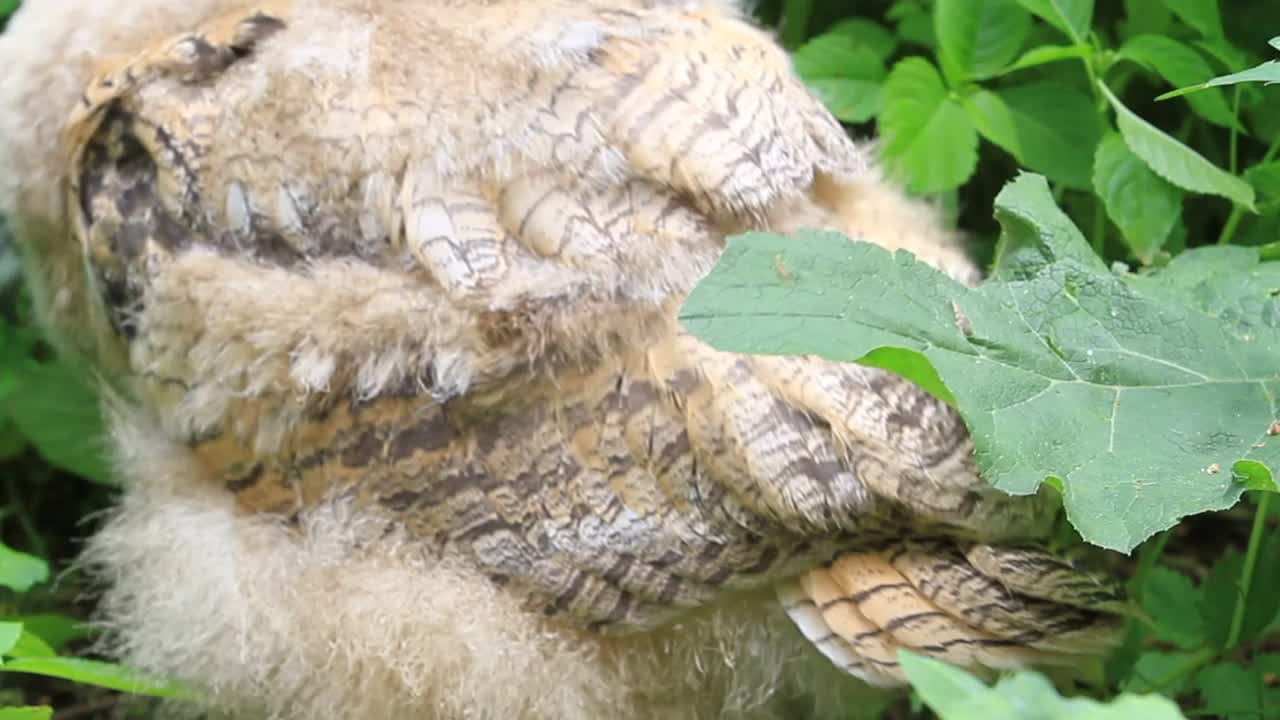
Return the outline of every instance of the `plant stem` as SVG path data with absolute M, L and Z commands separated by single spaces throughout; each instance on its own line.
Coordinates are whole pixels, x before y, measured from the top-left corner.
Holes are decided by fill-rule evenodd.
M 1237 84 L 1234 89 L 1233 106 L 1233 125 L 1230 129 L 1229 154 L 1229 163 L 1230 171 L 1233 175 L 1238 173 L 1238 156 L 1239 134 L 1238 128 L 1239 124 L 1241 87 Z
M 1231 213 L 1218 239 L 1217 243 L 1221 245 L 1229 244 L 1233 239 L 1236 231 L 1244 215 L 1244 209 L 1238 205 L 1234 205 Z M 1273 161 L 1280 150 L 1280 136 L 1278 136 L 1269 147 L 1259 164 L 1265 164 Z
M 1098 256 L 1105 258 L 1106 236 L 1106 232 L 1107 228 L 1105 210 L 1100 198 L 1095 198 L 1095 207 L 1093 227 L 1093 236 L 1091 239 L 1091 244 L 1093 249 Z
M 815 0 L 785 0 L 781 22 L 781 37 L 783 45 L 789 49 L 793 49 L 803 43 L 807 37 L 808 29 L 814 6 Z
M 1247 608 L 1247 602 L 1262 540 L 1271 492 L 1262 492 L 1258 500 L 1253 524 L 1241 574 L 1238 596 L 1231 623 L 1226 644 L 1228 650 L 1234 648 L 1240 640 Z

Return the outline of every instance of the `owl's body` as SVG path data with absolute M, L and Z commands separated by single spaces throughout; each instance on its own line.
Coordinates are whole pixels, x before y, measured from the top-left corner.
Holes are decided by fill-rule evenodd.
M 104 582 L 103 614 L 123 659 L 203 687 L 215 707 L 247 717 L 703 717 L 771 714 L 797 700 L 820 710 L 857 676 L 878 685 L 901 682 L 893 650 L 905 646 L 977 669 L 1071 660 L 1102 648 L 1114 634 L 1109 589 L 1035 552 L 1011 547 L 1045 532 L 1048 507 L 1039 497 L 1009 498 L 979 481 L 960 419 L 909 383 L 878 370 L 805 358 L 749 357 L 718 352 L 680 330 L 674 312 L 734 232 L 826 227 L 914 253 L 969 281 L 977 274 L 927 210 L 884 183 L 817 100 L 793 77 L 785 52 L 719 0 L 298 0 L 251 4 L 224 0 L 147 0 L 109 8 L 88 0 L 43 0 L 23 8 L 0 43 L 0 62 L 12 70 L 0 90 L 0 200 L 26 253 L 36 300 L 54 334 L 102 376 L 123 490 L 120 509 L 92 541 L 86 560 Z

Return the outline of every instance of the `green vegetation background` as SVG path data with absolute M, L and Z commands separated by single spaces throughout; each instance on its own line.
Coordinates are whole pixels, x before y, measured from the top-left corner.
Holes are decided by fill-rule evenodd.
M 802 75 L 857 137 L 878 136 L 888 169 L 911 189 L 938 201 L 984 262 L 994 261 L 1001 228 L 996 216 L 997 197 L 1024 170 L 1044 176 L 1044 197 L 1025 179 L 1002 198 L 1007 222 L 1012 201 L 1036 207 L 1024 221 L 1033 229 L 1062 208 L 1099 269 L 1120 263 L 1137 275 L 1164 268 L 1223 262 L 1203 250 L 1213 245 L 1258 249 L 1247 263 L 1267 261 L 1280 237 L 1280 92 L 1260 82 L 1229 84 L 1165 100 L 1157 96 L 1228 74 L 1252 71 L 1249 80 L 1280 81 L 1271 40 L 1280 33 L 1280 4 L 1271 0 L 933 0 L 763 0 L 755 10 L 762 21 L 776 27 Z M 1280 717 L 1280 654 L 1276 654 L 1280 585 L 1280 530 L 1264 489 L 1230 510 L 1196 514 L 1165 531 L 1177 516 L 1222 507 L 1199 500 L 1116 541 L 1106 528 L 1076 525 L 1088 541 L 1125 551 L 1139 542 L 1133 562 L 1116 565 L 1129 576 L 1137 610 L 1126 644 L 1108 660 L 1103 684 L 1070 701 L 1035 673 L 1011 675 L 992 688 L 941 666 L 909 659 L 916 693 L 883 709 L 887 717 L 1000 718 Z M 120 690 L 152 695 L 181 692 L 92 659 L 93 631 L 80 623 L 92 612 L 92 597 L 71 561 L 112 496 L 111 476 L 101 456 L 100 425 L 86 381 L 64 367 L 41 339 L 21 284 L 19 260 L 0 220 L 0 648 L 0 720 L 105 717 L 127 705 Z M 1224 284 L 1253 266 L 1214 265 Z M 19 1 L 0 0 L 0 29 Z M 1274 488 L 1269 476 L 1241 487 Z M 1079 538 L 1064 522 L 1062 542 Z M 1236 283 L 1250 293 L 1257 281 Z

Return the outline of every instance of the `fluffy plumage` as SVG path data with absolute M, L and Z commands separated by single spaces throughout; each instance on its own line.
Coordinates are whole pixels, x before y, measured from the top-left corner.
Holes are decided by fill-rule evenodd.
M 855 676 L 883 686 L 902 682 L 892 650 L 905 646 L 977 669 L 1074 661 L 1113 639 L 1115 595 L 1106 584 L 1028 548 L 1051 510 L 1042 497 L 1007 498 L 979 481 L 960 419 L 907 382 L 874 369 L 804 358 L 756 358 L 716 352 L 680 330 L 673 313 L 734 231 L 828 227 L 915 254 L 969 281 L 977 272 L 930 212 L 881 180 L 868 157 L 792 74 L 786 54 L 721 0 L 276 0 L 147 0 L 110 7 L 86 0 L 44 0 L 24 6 L 0 42 L 0 208 L 12 219 L 42 316 L 63 347 L 102 376 L 124 492 L 119 509 L 90 545 L 85 560 L 104 582 L 103 615 L 120 658 L 203 687 L 210 707 L 240 717 L 766 717 L 798 702 L 821 716 Z

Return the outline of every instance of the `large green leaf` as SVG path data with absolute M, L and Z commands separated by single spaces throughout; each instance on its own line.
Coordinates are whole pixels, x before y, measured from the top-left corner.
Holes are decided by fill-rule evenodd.
M 1019 672 L 1003 676 L 994 687 L 988 687 L 963 671 L 938 661 L 918 656 L 906 651 L 899 651 L 898 655 L 904 671 L 922 700 L 943 720 L 1136 720 L 1183 720 L 1177 705 L 1165 698 L 1157 696 L 1120 695 L 1108 704 L 1086 698 L 1063 698 L 1043 675 L 1032 672 Z
M 879 120 L 883 159 L 894 173 L 905 180 L 911 189 L 920 192 L 939 192 L 956 188 L 971 176 L 977 164 L 978 135 L 960 103 L 950 96 L 934 66 L 922 58 L 909 58 L 896 64 L 886 82 L 883 99 L 884 108 Z
M 1065 33 L 1078 45 L 1087 39 L 1094 8 L 1094 0 L 1018 0 L 1021 5 Z
M 840 33 L 829 33 L 814 38 L 793 53 L 793 62 L 798 74 L 821 98 L 834 115 L 843 122 L 858 123 L 864 122 L 879 114 L 881 107 L 881 91 L 887 73 L 882 60 L 873 50 L 858 45 L 853 38 Z
M 1095 255 L 1074 225 L 1054 204 L 1044 177 L 1023 175 L 999 195 L 996 213 L 1004 229 L 994 278 L 976 289 L 966 288 L 908 256 L 830 234 L 808 233 L 800 241 L 757 233 L 733 238 L 714 271 L 690 296 L 680 315 L 688 329 L 720 349 L 746 353 L 813 354 L 850 362 L 882 348 L 878 365 L 892 369 L 895 354 L 906 363 L 926 358 L 949 389 L 973 436 L 981 472 L 993 485 L 1015 494 L 1033 493 L 1048 477 L 1060 480 L 1069 519 L 1086 540 L 1124 552 L 1188 514 L 1232 506 L 1245 486 L 1232 473 L 1246 460 L 1260 468 L 1262 487 L 1280 467 L 1280 440 L 1272 436 L 1280 387 L 1280 308 L 1272 293 L 1280 286 L 1280 263 L 1261 263 L 1257 249 L 1229 248 L 1185 253 L 1163 270 L 1140 276 L 1115 274 Z M 785 280 L 776 271 L 780 255 L 788 271 Z
M 1156 252 L 1162 248 L 1181 217 L 1183 195 L 1182 191 L 1154 173 L 1135 155 L 1130 151 L 1122 138 L 1113 131 L 1099 145 L 1094 165 L 1093 184 L 1094 192 L 1103 202 L 1109 217 L 1116 224 L 1129 248 L 1143 263 L 1150 263 Z
M 1069 85 L 1053 81 L 1044 81 L 1005 88 L 994 91 L 980 90 L 967 99 L 965 106 L 982 135 L 1014 156 L 1025 168 L 1044 174 L 1055 181 L 1076 189 L 1089 188 L 1095 149 L 1101 136 L 1098 114 L 1090 97 Z
M 1105 84 L 1099 83 L 1100 88 L 1115 110 L 1119 129 L 1131 151 L 1140 158 L 1156 173 L 1173 184 L 1190 191 L 1224 197 L 1250 210 L 1254 209 L 1255 194 L 1253 188 L 1245 181 L 1222 170 L 1191 149 L 1141 118 L 1124 105 Z
M 934 13 L 934 24 L 939 44 L 939 60 L 949 80 L 955 85 L 971 80 L 979 80 L 996 75 L 1012 62 L 1022 48 L 1031 27 L 1031 16 L 1014 0 L 937 0 Z

